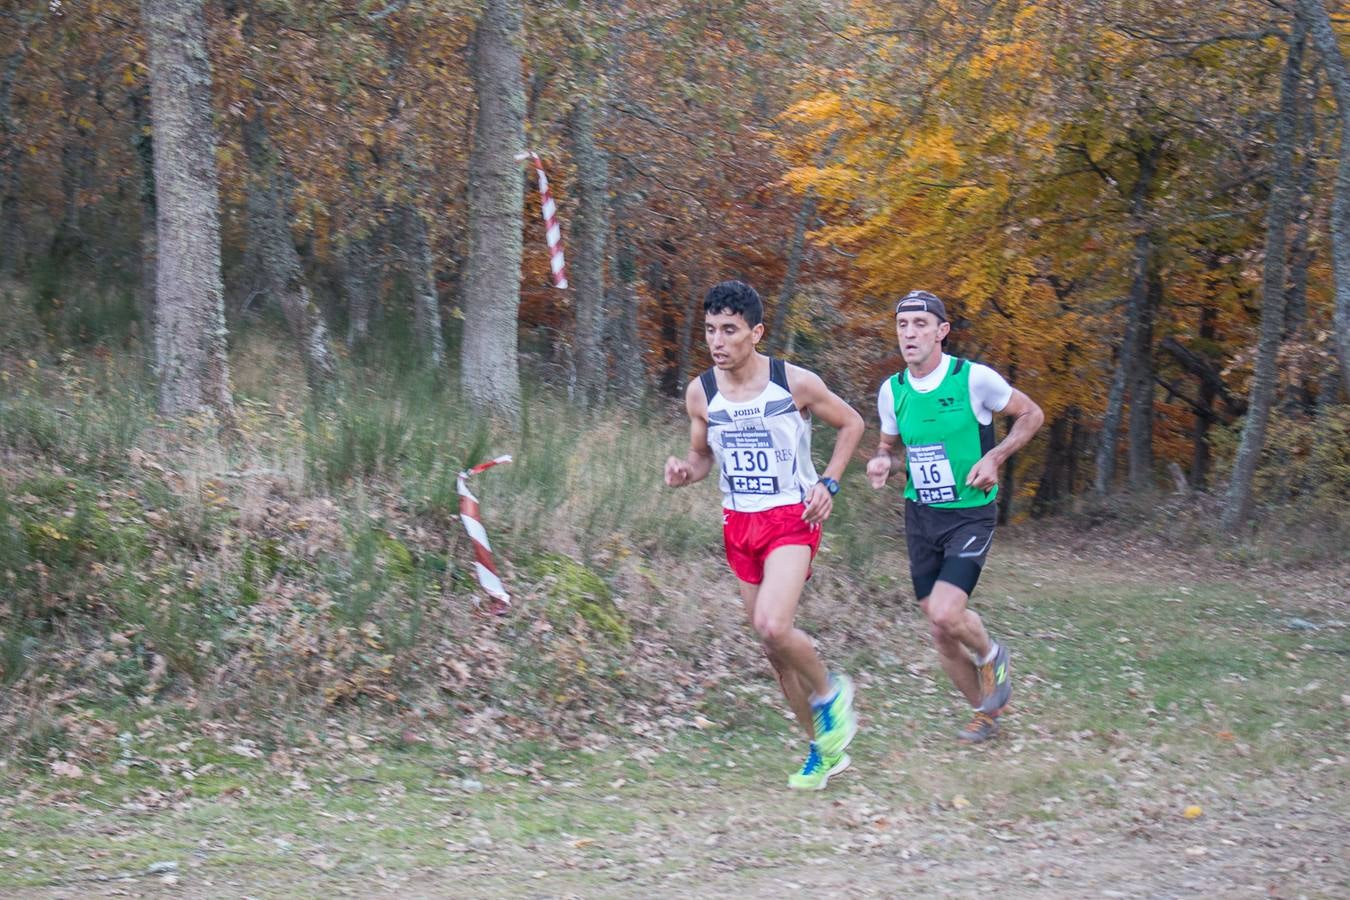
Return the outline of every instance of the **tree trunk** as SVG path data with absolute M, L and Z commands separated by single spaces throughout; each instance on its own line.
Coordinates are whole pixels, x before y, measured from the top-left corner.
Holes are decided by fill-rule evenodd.
M 789 334 L 792 301 L 796 293 L 800 269 L 806 250 L 805 233 L 815 219 L 818 206 L 818 197 L 813 188 L 804 195 L 794 222 L 794 230 L 788 246 L 785 274 L 774 313 L 769 338 L 770 352 L 778 354 L 790 353 L 794 335 Z M 827 139 L 817 163 L 817 168 L 822 168 L 828 162 L 843 133 L 836 132 Z
M 255 107 L 243 124 L 243 143 L 249 166 L 246 203 L 251 254 L 259 266 L 264 289 L 279 305 L 293 337 L 298 341 L 307 381 L 312 392 L 322 394 L 328 391 L 336 374 L 336 365 L 330 348 L 329 331 L 322 312 L 312 298 L 290 229 L 280 171 L 261 111 Z
M 613 291 L 609 314 L 614 336 L 615 356 L 615 386 L 618 399 L 625 404 L 634 405 L 641 399 L 646 390 L 646 366 L 644 360 L 645 352 L 638 333 L 639 299 L 636 288 L 637 272 L 637 249 L 634 243 L 633 230 L 628 223 L 629 193 L 621 188 L 615 200 L 614 210 L 616 251 L 613 256 L 612 273 Z
M 156 276 L 156 345 L 159 381 L 158 404 L 161 413 L 175 417 L 212 407 L 226 424 L 234 421 L 229 379 L 220 252 L 220 231 L 216 145 L 211 106 L 211 77 L 202 0 L 141 0 L 142 23 L 148 42 L 154 146 L 158 256 Z
M 1295 224 L 1289 247 L 1289 283 L 1286 303 L 1284 336 L 1287 338 L 1303 334 L 1307 316 L 1307 287 L 1310 267 L 1315 256 L 1310 241 L 1314 210 L 1313 196 L 1317 188 L 1317 173 L 1319 154 L 1319 138 L 1317 126 L 1317 96 L 1319 92 L 1319 80 L 1315 77 L 1319 70 L 1314 69 L 1312 83 L 1302 94 L 1298 141 L 1304 155 L 1297 179 L 1292 217 Z
M 1162 150 L 1162 140 L 1154 137 L 1148 140 L 1147 146 L 1136 153 L 1139 168 L 1131 193 L 1131 217 L 1136 229 L 1133 256 L 1133 279 L 1127 303 L 1125 329 L 1109 394 L 1097 451 L 1093 492 L 1103 495 L 1112 491 L 1115 473 L 1117 448 L 1126 392 L 1135 369 L 1134 356 L 1140 343 L 1139 332 L 1149 300 L 1150 276 L 1153 269 L 1153 240 L 1151 231 L 1145 219 L 1149 194 Z
M 1338 165 L 1331 214 L 1331 230 L 1335 292 L 1334 328 L 1336 349 L 1340 365 L 1343 389 L 1350 395 L 1350 75 L 1323 0 L 1299 0 L 1299 9 L 1316 46 L 1333 92 L 1341 124 Z
M 514 155 L 524 149 L 524 98 L 521 67 L 522 11 L 520 0 L 487 0 L 475 31 L 471 70 L 478 101 L 477 117 L 469 163 L 469 252 L 465 281 L 465 316 L 461 362 L 463 388 L 471 404 L 479 410 L 518 419 L 521 410 L 517 332 L 521 254 L 524 177 Z
M 1156 247 L 1152 255 L 1154 262 L 1149 271 L 1147 298 L 1136 331 L 1136 345 L 1132 355 L 1133 371 L 1130 392 L 1130 413 L 1128 439 L 1128 475 L 1131 488 L 1137 491 L 1150 489 L 1154 486 L 1153 457 L 1154 400 L 1155 394 L 1153 347 L 1154 323 L 1161 302 L 1162 282 L 1156 267 Z
M 685 303 L 682 328 L 679 341 L 678 366 L 681 377 L 686 379 L 690 375 L 693 364 L 693 350 L 696 333 L 702 330 L 703 277 L 696 275 L 690 279 L 689 294 Z
M 1203 377 L 1198 377 L 1199 401 L 1202 409 L 1195 413 L 1193 425 L 1193 451 L 1189 477 L 1189 482 L 1194 490 L 1203 491 L 1207 489 L 1211 462 L 1211 455 L 1208 432 L 1212 423 L 1217 417 L 1212 411 L 1215 400 L 1218 396 L 1218 390 L 1212 381 Z M 1199 336 L 1205 342 L 1212 341 L 1216 335 L 1217 312 L 1214 307 L 1208 306 L 1202 309 Z
M 348 348 L 355 348 L 365 343 L 368 338 L 371 312 L 375 304 L 378 285 L 374 248 L 375 238 L 373 233 L 349 235 L 342 249 L 342 290 L 347 303 L 348 323 L 346 342 Z
M 54 231 L 50 247 L 50 255 L 59 263 L 68 260 L 84 247 L 85 241 L 81 219 L 81 197 L 93 167 L 89 130 L 82 125 L 77 124 L 68 129 L 61 150 L 59 181 L 62 197 L 62 210 Z
M 0 71 L 0 274 L 12 274 L 17 270 L 22 252 L 22 233 L 19 215 L 20 169 L 23 155 L 19 140 L 19 125 L 13 116 L 12 98 L 19 71 L 27 51 L 26 28 L 16 35 L 17 45 L 5 58 Z
M 139 268 L 139 282 L 137 290 L 137 301 L 141 324 L 141 335 L 147 358 L 154 361 L 156 247 L 156 215 L 154 168 L 154 155 L 149 90 L 148 83 L 133 90 L 129 96 L 134 131 L 133 146 L 139 170 L 139 209 L 140 213 Z
M 408 249 L 409 274 L 413 289 L 414 329 L 425 359 L 430 367 L 439 370 L 445 363 L 445 348 L 434 262 L 426 217 L 414 203 L 408 202 L 402 205 L 400 216 Z
M 781 355 L 790 344 L 787 332 L 791 322 L 790 308 L 797 289 L 797 280 L 805 250 L 805 233 L 816 214 L 818 199 L 814 190 L 810 190 L 803 198 L 794 222 L 794 229 L 788 248 L 785 275 L 774 311 L 770 336 L 770 352 Z
M 602 399 L 607 378 L 607 362 L 602 340 L 606 320 L 605 299 L 606 244 L 609 230 L 609 168 L 607 155 L 597 144 L 594 110 L 589 99 L 583 96 L 576 101 L 569 117 L 569 135 L 573 160 L 575 164 L 576 204 L 572 230 L 572 280 L 575 286 L 573 349 L 577 370 L 577 399 L 583 409 L 598 404 Z
M 1296 13 L 1288 43 L 1288 51 L 1282 75 L 1279 112 L 1276 119 L 1272 177 L 1266 220 L 1266 249 L 1263 267 L 1260 335 L 1249 397 L 1249 405 L 1221 518 L 1221 528 L 1231 533 L 1246 522 L 1252 510 L 1253 479 L 1264 444 L 1269 414 L 1275 397 L 1278 357 L 1284 325 L 1287 233 L 1294 203 L 1294 156 L 1301 90 L 1300 81 L 1306 31 L 1305 17 Z
M 1043 470 L 1032 501 L 1031 514 L 1033 518 L 1041 518 L 1058 512 L 1063 498 L 1072 494 L 1072 485 L 1065 484 L 1069 468 L 1069 457 L 1073 450 L 1070 440 L 1073 426 L 1078 414 L 1078 407 L 1070 407 L 1052 421 L 1048 437 L 1048 443 Z

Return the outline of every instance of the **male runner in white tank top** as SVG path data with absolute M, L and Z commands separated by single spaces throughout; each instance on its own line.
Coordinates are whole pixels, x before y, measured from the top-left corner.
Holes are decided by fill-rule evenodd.
M 761 639 L 787 699 L 811 743 L 803 768 L 789 777 L 789 787 L 819 790 L 850 762 L 845 750 L 857 730 L 852 683 L 844 673 L 829 674 L 808 636 L 795 626 L 795 612 L 820 540 L 820 525 L 831 513 L 833 495 L 865 428 L 860 414 L 829 390 L 818 375 L 756 352 L 764 331 L 762 302 L 753 288 L 737 280 L 714 285 L 705 298 L 705 337 L 715 365 L 688 385 L 685 403 L 691 424 L 690 448 L 685 458 L 669 457 L 664 474 L 666 485 L 678 488 L 704 479 L 716 464 L 723 496 L 724 537 L 727 559 L 738 579 L 746 615 Z M 838 431 L 830 461 L 819 479 L 810 455 L 810 427 L 813 414 Z

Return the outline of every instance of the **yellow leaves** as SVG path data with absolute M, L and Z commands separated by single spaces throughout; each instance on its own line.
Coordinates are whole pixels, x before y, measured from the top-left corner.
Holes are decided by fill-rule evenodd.
M 909 149 L 908 155 L 912 161 L 931 164 L 940 167 L 947 175 L 955 175 L 962 165 L 962 155 L 957 148 L 954 129 L 949 126 L 940 126 L 923 132 Z
M 37 530 L 50 539 L 58 541 L 64 541 L 69 540 L 69 537 L 48 523 L 43 523 L 37 526 Z

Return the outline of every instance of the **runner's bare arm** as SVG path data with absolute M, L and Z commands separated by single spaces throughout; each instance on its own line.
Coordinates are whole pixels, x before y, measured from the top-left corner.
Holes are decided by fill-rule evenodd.
M 830 390 L 818 375 L 802 368 L 789 365 L 787 374 L 792 396 L 799 409 L 817 416 L 827 424 L 838 430 L 830 460 L 820 475 L 837 480 L 841 478 L 862 437 L 865 425 L 860 414 Z M 810 524 L 819 524 L 828 518 L 832 509 L 832 497 L 826 488 L 819 483 L 812 487 L 808 496 L 803 519 Z
M 707 477 L 713 465 L 713 452 L 708 443 L 707 402 L 700 380 L 694 379 L 686 390 L 686 407 L 690 421 L 690 450 L 683 459 L 669 456 L 665 466 L 664 479 L 667 486 L 680 487 L 695 483 Z
M 898 435 L 889 435 L 882 432 L 880 436 L 877 451 L 867 464 L 866 471 L 870 485 L 875 489 L 880 489 L 884 487 L 891 473 L 895 468 L 895 461 L 892 450 L 898 439 Z
M 1044 414 L 1040 407 L 1020 390 L 1013 389 L 1010 399 L 999 414 L 1014 417 L 1014 423 L 1005 439 L 983 456 L 971 469 L 966 480 L 969 485 L 987 490 L 998 483 L 999 467 L 1015 452 L 1029 442 L 1044 421 Z

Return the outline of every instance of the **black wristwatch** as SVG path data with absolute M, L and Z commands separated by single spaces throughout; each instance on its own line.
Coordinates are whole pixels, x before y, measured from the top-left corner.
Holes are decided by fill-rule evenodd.
M 840 491 L 840 483 L 834 479 L 827 476 L 824 476 L 819 479 L 818 483 L 825 486 L 831 496 L 835 495 Z

